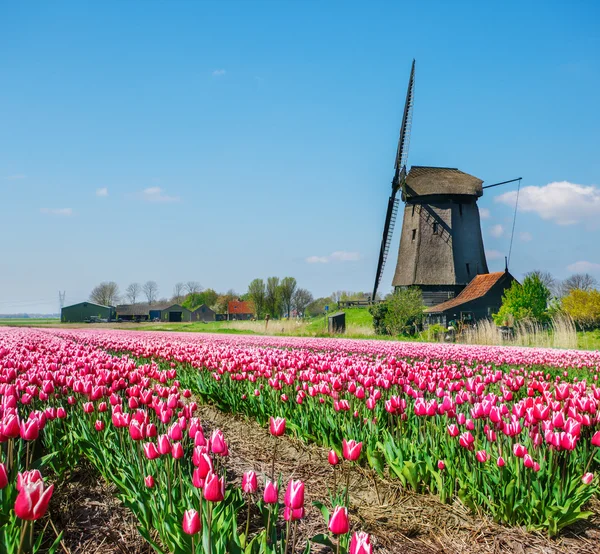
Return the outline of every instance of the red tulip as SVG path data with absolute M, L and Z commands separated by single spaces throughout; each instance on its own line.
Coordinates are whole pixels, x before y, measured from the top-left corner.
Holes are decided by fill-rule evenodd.
M 144 478 L 146 488 L 153 488 L 155 484 L 155 481 L 153 476 L 151 475 L 149 475 Z
M 189 535 L 194 535 L 200 532 L 201 528 L 201 522 L 200 517 L 197 511 L 193 509 L 189 509 L 184 514 L 182 526 L 184 532 Z
M 156 459 L 160 457 L 160 453 L 155 444 L 150 442 L 148 443 L 144 443 L 143 446 L 144 453 L 146 458 L 150 460 L 152 460 Z
M 40 428 L 39 423 L 37 419 L 31 419 L 27 421 L 20 423 L 20 434 L 22 439 L 27 440 L 34 440 L 38 438 Z
M 346 441 L 346 439 L 343 439 L 342 443 L 343 457 L 347 460 L 352 461 L 356 461 L 360 457 L 362 446 L 362 442 L 357 442 L 353 440 Z
M 446 466 L 444 462 L 445 461 L 440 460 L 437 462 L 437 466 L 440 471 L 442 471 L 444 470 Z
M 304 508 L 293 509 L 289 507 L 285 507 L 284 512 L 284 517 L 285 521 L 295 521 L 304 518 Z
M 204 498 L 209 501 L 214 502 L 218 502 L 223 500 L 224 496 L 225 489 L 225 485 L 224 478 L 220 478 L 217 474 L 210 472 L 207 476 L 205 480 L 203 491 Z
M 105 424 L 103 421 L 99 420 L 98 419 L 95 423 L 95 430 L 101 432 L 99 431 L 103 431 L 105 428 Z
M 372 554 L 372 547 L 370 543 L 370 536 L 366 533 L 361 531 L 353 534 L 350 543 L 349 547 L 348 554 Z
M 177 442 L 172 445 L 171 454 L 174 459 L 181 459 L 184 455 L 184 451 L 181 442 Z
M 278 487 L 277 483 L 273 481 L 267 480 L 265 486 L 263 497 L 263 499 L 266 504 L 276 504 L 278 501 Z
M 37 481 L 24 483 L 18 493 L 14 507 L 16 515 L 21 519 L 30 521 L 40 519 L 46 512 L 53 492 L 54 484 L 46 489 L 42 479 Z
M 505 465 L 505 461 L 503 457 L 501 456 L 499 456 L 497 460 L 497 466 L 500 467 L 504 467 Z
M 192 482 L 195 488 L 204 488 L 205 476 L 202 476 L 201 471 L 200 473 L 200 468 L 195 468 L 192 475 Z
M 336 450 L 330 450 L 328 457 L 329 465 L 330 463 L 333 467 L 334 466 L 340 463 L 339 457 L 335 451 Z
M 16 487 L 19 492 L 25 485 L 33 483 L 42 480 L 42 476 L 39 470 L 35 469 L 37 470 L 33 470 L 22 472 L 23 473 L 18 473 L 17 478 L 17 483 Z
M 4 463 L 0 463 L 0 490 L 5 488 L 7 486 L 8 482 L 8 477 L 6 469 Z
M 129 426 L 129 433 L 132 440 L 137 441 L 145 439 L 145 424 L 139 423 L 137 419 L 131 419 Z
M 600 447 L 600 431 L 597 431 L 593 436 L 591 441 L 592 445 L 599 447 Z
M 270 420 L 270 429 L 269 427 L 270 433 L 274 436 L 280 436 L 285 433 L 286 425 L 286 419 L 281 417 L 271 417 Z
M 481 450 L 476 453 L 476 457 L 477 461 L 481 463 L 485 463 L 489 458 L 489 454 L 485 450 Z
M 304 507 L 304 497 L 305 487 L 304 483 L 299 480 L 292 480 L 288 484 L 285 495 L 285 499 L 284 501 L 286 506 L 295 510 Z
M 15 438 L 20 436 L 20 425 L 19 420 L 17 415 L 13 414 L 8 414 L 10 415 L 5 416 L 2 425 L 2 434 L 9 438 Z
M 227 449 L 223 434 L 221 430 L 215 429 L 212 434 L 210 443 L 211 445 L 211 451 L 216 454 L 221 454 L 225 453 Z
M 91 402 L 85 402 L 83 405 L 83 409 L 84 413 L 88 414 L 93 413 L 94 409 L 94 404 Z
M 252 494 L 256 492 L 258 488 L 257 477 L 255 471 L 248 471 L 243 474 L 242 483 L 242 488 L 243 492 L 248 494 Z
M 336 506 L 332 515 L 330 519 L 328 528 L 330 532 L 336 535 L 340 535 L 348 533 L 349 527 L 348 511 L 346 507 Z
M 179 441 L 182 439 L 183 435 L 182 430 L 178 423 L 174 423 L 169 429 L 168 433 L 169 437 L 172 441 Z
M 593 473 L 587 472 L 589 473 L 584 474 L 581 479 L 584 484 L 588 485 L 592 482 L 594 477 Z
M 163 435 L 158 436 L 157 443 L 158 445 L 158 449 L 161 455 L 171 454 L 171 444 L 169 440 L 168 436 L 163 434 Z

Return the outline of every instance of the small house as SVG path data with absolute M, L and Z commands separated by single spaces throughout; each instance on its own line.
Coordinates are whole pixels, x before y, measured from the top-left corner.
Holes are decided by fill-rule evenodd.
M 236 301 L 228 301 L 228 320 L 248 320 L 252 318 L 254 314 L 253 308 L 251 303 L 247 301 Z
M 196 321 L 211 322 L 216 320 L 216 313 L 205 304 L 203 304 L 197 308 L 192 312 L 191 316 L 192 316 L 191 320 Z

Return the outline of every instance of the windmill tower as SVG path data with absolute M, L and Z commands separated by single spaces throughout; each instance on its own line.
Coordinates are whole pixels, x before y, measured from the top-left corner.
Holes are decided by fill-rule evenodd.
M 433 306 L 454 297 L 478 274 L 488 274 L 488 268 L 483 244 L 477 200 L 483 193 L 484 186 L 482 180 L 454 168 L 414 166 L 407 172 L 406 167 L 414 100 L 415 62 L 413 59 L 395 163 L 395 173 L 392 183 L 392 192 L 389 198 L 372 298 L 375 299 L 389 251 L 395 222 L 399 209 L 397 194 L 401 190 L 401 198 L 405 205 L 398 257 L 392 285 L 396 287 L 417 286 L 422 289 L 424 305 Z

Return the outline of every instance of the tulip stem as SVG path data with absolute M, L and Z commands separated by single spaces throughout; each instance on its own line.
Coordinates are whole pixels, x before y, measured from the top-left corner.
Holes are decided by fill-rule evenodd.
M 29 467 L 29 441 L 26 441 L 26 455 L 25 466 L 26 471 L 28 471 Z
M 271 472 L 271 479 L 274 483 L 275 462 L 276 460 L 277 448 L 277 439 L 275 436 L 275 443 L 274 447 L 272 463 Z
M 22 525 L 20 539 L 18 550 L 17 554 L 21 554 L 24 541 L 24 540 L 26 533 L 28 522 L 27 520 L 23 520 Z
M 290 531 L 290 523 L 288 520 L 286 527 L 286 532 L 285 545 L 284 554 L 287 554 L 288 546 Z
M 250 497 L 248 497 L 247 506 L 247 517 L 245 531 L 243 549 L 247 545 L 248 541 L 249 528 L 250 520 Z
M 192 546 L 191 551 L 192 552 L 190 553 L 195 554 L 195 546 L 194 537 L 192 534 L 191 541 Z
M 297 529 L 297 521 L 298 520 L 294 521 L 293 537 L 292 542 L 292 548 L 291 553 L 294 554 L 296 550 Z
M 208 535 L 208 539 L 207 543 L 208 549 L 207 554 L 212 554 L 212 513 L 213 507 L 211 502 L 209 502 L 208 509 L 207 519 Z
M 167 479 L 167 489 L 169 501 L 169 513 L 173 512 L 172 511 L 172 506 L 171 487 L 170 466 L 170 461 L 171 460 L 167 459 L 165 461 L 166 465 Z
M 179 462 L 177 465 L 178 471 L 178 475 L 180 487 L 181 499 L 183 502 L 184 496 L 183 484 L 182 475 L 181 465 Z
M 345 501 L 345 505 L 349 507 L 349 490 L 350 472 L 350 468 L 346 468 L 346 482 Z
M 268 517 L 266 529 L 267 535 L 267 544 L 271 544 L 271 539 L 270 526 L 272 510 L 271 504 L 268 504 Z

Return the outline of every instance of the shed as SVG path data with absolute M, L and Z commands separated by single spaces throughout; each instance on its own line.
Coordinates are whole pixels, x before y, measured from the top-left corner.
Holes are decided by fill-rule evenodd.
M 440 324 L 446 326 L 452 321 L 462 321 L 466 323 L 472 323 L 481 319 L 489 318 L 501 308 L 503 292 L 511 286 L 516 279 L 507 271 L 478 275 L 454 298 L 427 309 L 427 323 L 432 324 Z
M 247 301 L 228 301 L 228 320 L 248 320 L 252 318 L 254 314 L 254 311 L 251 303 Z
M 161 315 L 161 310 L 169 306 L 169 304 L 161 303 L 155 303 L 151 304 L 145 303 L 137 303 L 133 304 L 119 305 L 116 307 L 117 317 L 124 321 L 145 321 L 155 319 L 155 318 L 160 319 Z
M 101 319 L 109 321 L 116 318 L 116 311 L 114 307 L 101 305 L 90 302 L 82 302 L 80 303 L 63 307 L 61 311 L 61 322 L 66 323 L 73 323 L 93 321 L 95 319 Z
M 216 313 L 205 304 L 203 304 L 197 308 L 192 312 L 192 316 L 191 321 L 198 321 L 211 322 L 216 320 Z
M 160 320 L 166 322 L 188 322 L 192 321 L 192 312 L 186 308 L 178 304 L 174 304 L 170 306 L 161 310 L 161 315 Z

